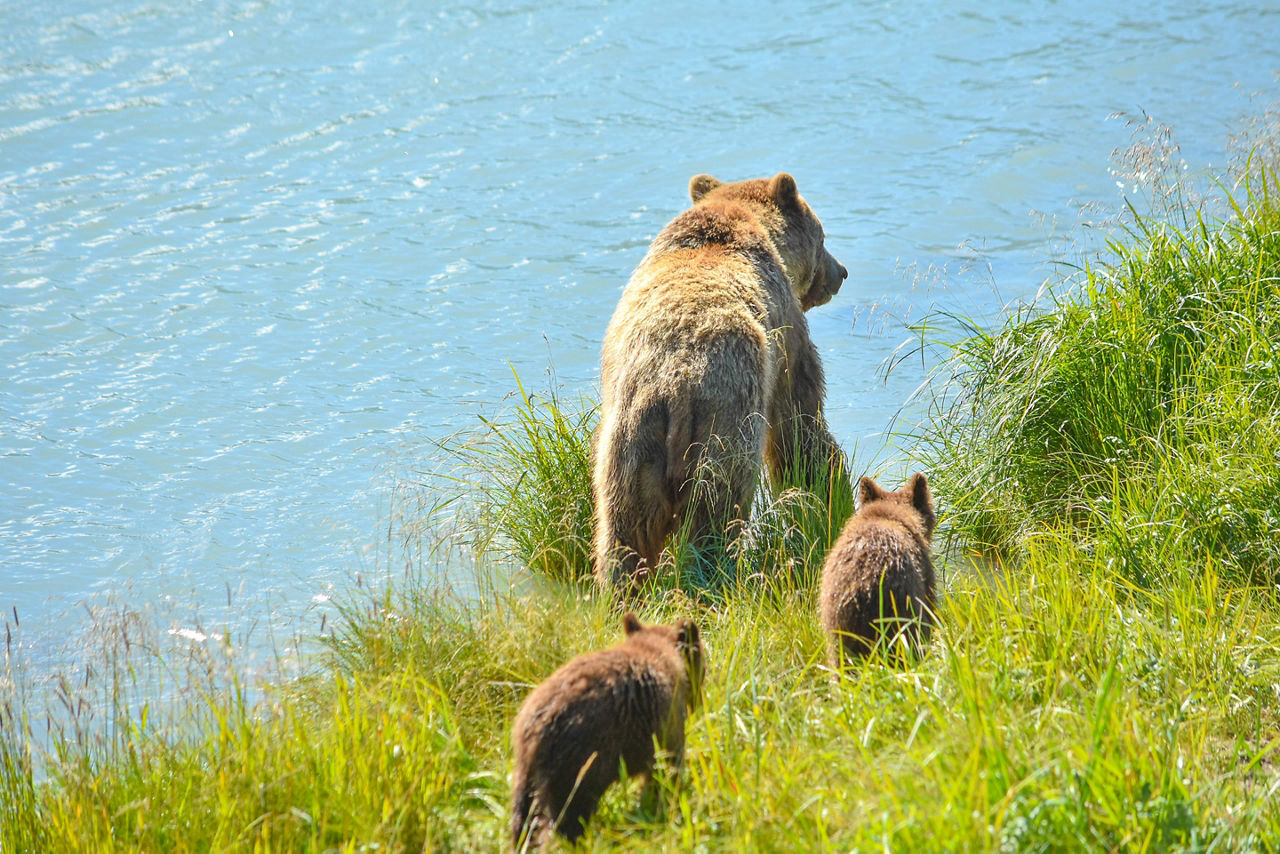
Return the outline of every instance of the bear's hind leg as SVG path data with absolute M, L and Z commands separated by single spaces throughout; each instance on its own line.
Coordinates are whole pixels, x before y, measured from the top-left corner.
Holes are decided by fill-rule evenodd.
M 593 492 L 596 503 L 595 572 L 599 584 L 606 589 L 633 587 L 656 570 L 663 546 L 673 530 L 673 497 L 667 481 L 667 406 L 655 403 L 644 411 L 631 427 L 615 421 L 600 431 L 596 463 L 593 473 Z
M 763 437 L 763 420 L 749 417 L 742 430 L 731 436 L 712 435 L 708 438 L 690 479 L 684 486 L 687 508 L 684 513 L 684 531 L 698 562 L 705 568 L 724 573 L 728 568 L 728 547 L 738 533 L 742 522 L 748 518 L 756 490 Z

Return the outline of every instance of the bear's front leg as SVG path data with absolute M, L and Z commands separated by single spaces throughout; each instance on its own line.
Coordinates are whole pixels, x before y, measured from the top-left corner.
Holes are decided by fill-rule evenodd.
M 795 486 L 834 502 L 846 496 L 852 501 L 852 491 L 846 458 L 831 433 L 823 415 L 824 381 L 822 368 L 815 347 L 805 338 L 789 342 L 786 364 L 772 402 L 766 455 L 774 485 L 780 489 Z

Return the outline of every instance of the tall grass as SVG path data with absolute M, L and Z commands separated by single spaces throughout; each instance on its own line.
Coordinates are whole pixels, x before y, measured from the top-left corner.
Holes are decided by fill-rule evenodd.
M 1184 553 L 1221 563 L 1225 574 L 1244 581 L 1280 582 L 1280 420 L 1280 217 L 1269 173 L 1261 172 L 1244 184 L 1242 201 L 1226 195 L 1233 216 L 1219 223 L 1182 210 L 1187 227 L 1136 216 L 1123 239 L 1110 242 L 1111 260 L 1087 266 L 1076 282 L 1044 307 L 1020 310 L 995 332 L 972 329 L 942 368 L 952 381 L 940 392 L 932 426 L 925 429 L 917 452 L 947 500 L 951 530 L 965 540 L 1009 553 L 1031 533 L 1067 524 L 1133 579 L 1147 582 L 1163 574 L 1172 555 Z
M 591 580 L 592 526 L 590 440 L 597 421 L 596 404 L 581 394 L 573 404 L 562 400 L 553 378 L 548 391 L 530 393 L 513 370 L 517 391 L 515 404 L 497 416 L 481 417 L 482 429 L 462 432 L 441 443 L 440 452 L 453 463 L 446 476 L 445 491 L 463 499 L 453 523 L 464 532 L 479 557 L 487 555 L 528 567 L 555 580 L 586 582 Z

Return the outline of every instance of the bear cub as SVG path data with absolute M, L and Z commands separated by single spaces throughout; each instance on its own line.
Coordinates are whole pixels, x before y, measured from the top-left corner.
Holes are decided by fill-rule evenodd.
M 686 619 L 674 625 L 644 625 L 630 612 L 624 618 L 625 641 L 611 648 L 583 654 L 568 661 L 532 691 L 521 706 L 513 725 L 512 742 L 514 752 L 512 842 L 518 851 L 523 843 L 536 848 L 551 827 L 571 842 L 578 840 L 604 792 L 621 775 L 644 775 L 648 784 L 655 758 L 655 743 L 678 770 L 683 760 L 685 716 L 699 701 L 703 672 L 703 649 L 696 624 Z
M 934 618 L 936 577 L 931 557 L 931 537 L 937 520 L 925 474 L 916 472 L 897 492 L 886 491 L 868 476 L 859 483 L 859 510 L 847 523 L 826 558 L 822 574 L 820 598 L 820 619 L 823 630 L 829 635 L 832 666 L 839 668 L 842 661 L 850 663 L 866 655 L 883 641 L 892 641 L 900 632 L 914 655 L 919 655 L 929 638 Z

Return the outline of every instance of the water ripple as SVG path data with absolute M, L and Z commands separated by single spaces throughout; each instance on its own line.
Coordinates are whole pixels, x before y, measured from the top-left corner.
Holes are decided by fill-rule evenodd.
M 477 406 L 497 404 L 511 388 L 510 369 L 541 379 L 550 358 L 567 385 L 591 387 L 601 338 L 621 286 L 657 230 L 684 205 L 688 176 L 706 170 L 726 179 L 793 170 L 854 280 L 810 321 L 831 375 L 830 413 L 839 438 L 868 465 L 882 452 L 883 431 L 920 374 L 905 370 L 879 381 L 874 369 L 901 337 L 857 325 L 871 312 L 916 316 L 938 300 L 961 312 L 992 312 L 1000 303 L 985 280 L 929 292 L 899 271 L 987 261 L 1008 297 L 1042 279 L 1045 230 L 1029 211 L 1068 216 L 1076 199 L 1116 200 L 1105 160 L 1128 132 L 1105 116 L 1142 107 L 1171 123 L 1196 166 L 1218 155 L 1224 130 L 1247 105 L 1244 94 L 1270 86 L 1280 13 L 1235 2 L 1139 14 L 1092 0 L 1067 6 L 832 3 L 770 4 L 726 17 L 717 7 L 504 2 L 426 8 L 403 0 L 362 6 L 218 0 L 112 4 L 59 0 L 8 7 L 0 46 L 0 359 L 8 368 L 0 396 L 0 612 L 16 606 L 51 651 L 67 629 L 58 615 L 93 592 L 134 588 L 220 614 L 228 588 L 253 591 L 240 620 L 286 620 L 316 606 L 315 593 L 370 567 L 362 556 L 385 528 L 387 472 L 397 454 L 427 454 L 428 440 L 472 423 Z

